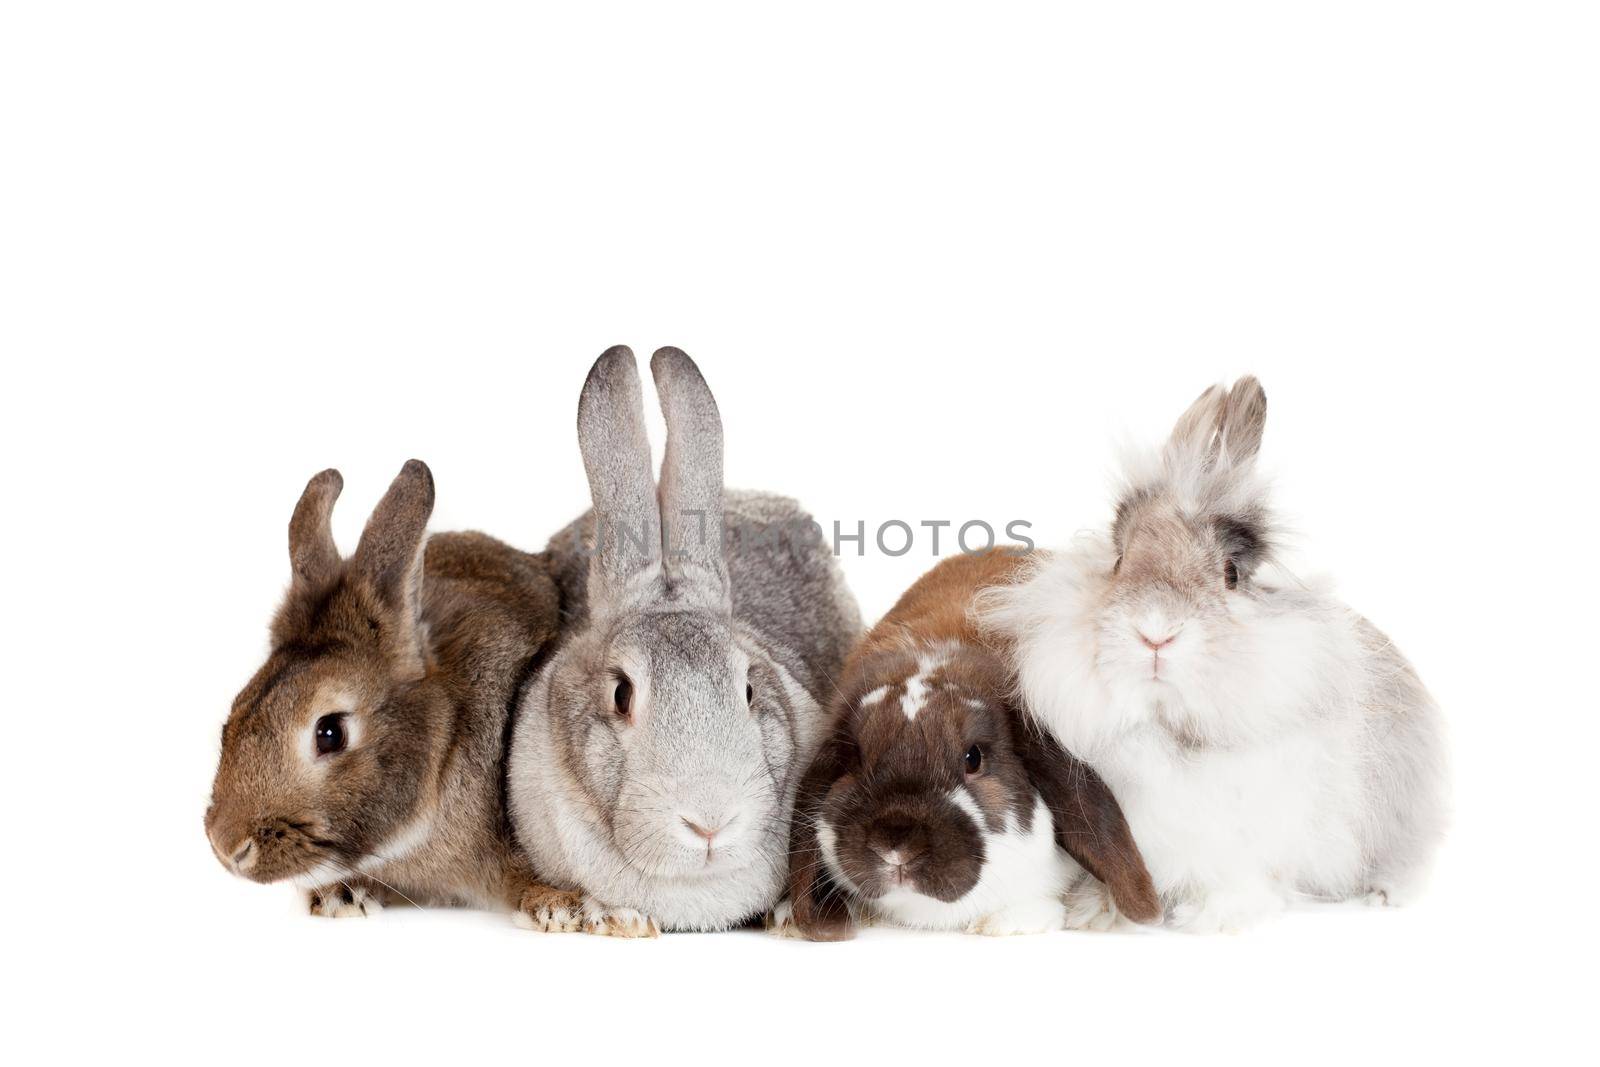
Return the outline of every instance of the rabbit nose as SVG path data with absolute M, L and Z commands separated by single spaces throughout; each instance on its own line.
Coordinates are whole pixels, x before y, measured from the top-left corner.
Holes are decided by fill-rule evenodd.
M 1142 631 L 1138 631 L 1138 636 L 1144 645 L 1154 651 L 1158 651 L 1170 645 L 1176 640 L 1178 634 L 1174 633 L 1162 638 L 1152 638 Z
M 878 824 L 869 840 L 869 846 L 883 861 L 893 866 L 902 866 L 914 860 L 923 849 L 911 841 L 915 826 L 909 820 L 895 820 Z
M 248 839 L 231 855 L 230 862 L 235 871 L 242 872 L 254 866 L 257 858 L 257 852 L 256 845 L 253 839 Z
M 707 842 L 708 847 L 713 843 L 716 836 L 727 828 L 737 819 L 737 815 L 731 816 L 724 816 L 718 819 L 692 819 L 685 815 L 680 815 L 681 821 L 693 834 Z

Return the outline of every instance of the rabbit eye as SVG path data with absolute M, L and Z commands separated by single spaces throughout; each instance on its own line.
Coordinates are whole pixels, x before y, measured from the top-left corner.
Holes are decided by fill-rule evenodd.
M 753 705 L 753 685 L 747 683 L 746 690 L 746 697 L 747 705 Z
M 1230 590 L 1236 588 L 1239 580 L 1239 575 L 1236 563 L 1232 559 L 1228 559 L 1225 563 L 1224 570 L 1225 585 Z
M 625 677 L 619 677 L 616 681 L 613 697 L 615 709 L 620 716 L 627 717 L 631 714 L 631 705 L 633 694 L 633 687 L 630 681 Z
M 1119 554 L 1115 562 L 1111 573 L 1114 576 L 1119 574 L 1123 560 L 1123 556 Z
M 319 756 L 340 752 L 346 748 L 348 741 L 348 734 L 344 725 L 345 713 L 337 713 L 323 716 L 318 719 L 314 727 L 315 747 Z
M 964 758 L 964 767 L 967 774 L 972 775 L 978 773 L 982 766 L 983 756 L 981 748 L 977 745 L 973 745 L 966 752 Z

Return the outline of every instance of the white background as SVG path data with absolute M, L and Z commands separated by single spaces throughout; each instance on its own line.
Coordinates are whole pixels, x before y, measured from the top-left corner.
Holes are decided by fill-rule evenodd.
M 1594 722 L 1595 372 L 1600 233 L 1595 16 L 1585 4 L 656 5 L 54 4 L 6 4 L 0 17 L 0 319 L 7 488 L 5 654 L 6 1045 L 37 1056 L 140 1051 L 221 1062 L 525 1062 L 832 1061 L 1183 1059 L 1355 1062 L 1463 1053 L 1574 1057 L 1593 1048 Z M 1005 940 L 873 932 L 843 947 L 782 943 L 754 933 L 630 942 L 527 934 L 486 913 L 393 911 L 366 922 L 306 918 L 290 890 L 232 880 L 210 856 L 201 828 L 221 720 L 265 650 L 265 625 L 287 578 L 285 523 L 308 475 L 336 464 L 347 478 L 334 529 L 345 548 L 404 459 L 426 458 L 438 479 L 437 529 L 478 527 L 532 549 L 586 504 L 572 426 L 578 388 L 593 356 L 612 343 L 680 345 L 698 359 L 723 407 L 729 483 L 791 492 L 826 520 L 1028 519 L 1043 546 L 1106 520 L 1114 439 L 1157 440 L 1204 384 L 1256 372 L 1272 398 L 1265 453 L 1305 559 L 1406 648 L 1448 712 L 1455 737 L 1457 823 L 1428 898 L 1409 910 L 1305 909 L 1241 937 L 1067 935 Z M 932 559 L 845 558 L 866 615 L 874 619 Z

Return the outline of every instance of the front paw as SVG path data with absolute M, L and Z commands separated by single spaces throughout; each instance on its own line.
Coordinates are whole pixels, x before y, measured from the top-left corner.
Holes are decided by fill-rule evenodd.
M 581 904 L 581 921 L 584 932 L 596 935 L 626 938 L 659 938 L 659 927 L 653 919 L 634 909 L 605 905 L 591 898 L 584 898 Z
M 967 932 L 987 936 L 1006 936 L 1052 932 L 1063 928 L 1065 917 L 1065 909 L 1059 900 L 1047 899 L 1017 904 L 979 919 L 968 928 Z
M 310 915 L 334 918 L 366 917 L 382 910 L 385 901 L 378 891 L 359 883 L 353 885 L 339 884 L 312 890 L 308 894 L 308 909 Z
M 518 925 L 537 932 L 550 933 L 580 932 L 584 929 L 582 918 L 583 901 L 578 893 L 537 885 L 530 887 L 523 892 L 518 909 L 513 915 L 513 921 Z

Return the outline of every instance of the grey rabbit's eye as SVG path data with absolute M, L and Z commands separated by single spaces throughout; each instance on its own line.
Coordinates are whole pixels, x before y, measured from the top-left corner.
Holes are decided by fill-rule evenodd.
M 747 705 L 753 705 L 753 685 L 747 683 L 746 690 L 746 697 Z
M 633 687 L 630 681 L 625 677 L 619 677 L 616 681 L 613 697 L 614 705 L 618 714 L 625 718 L 631 715 L 631 705 L 633 694 Z
M 1236 563 L 1231 558 L 1225 562 L 1224 571 L 1225 584 L 1228 589 L 1234 589 L 1238 586 L 1239 574 Z
M 314 728 L 315 745 L 318 756 L 333 754 L 345 749 L 348 742 L 348 735 L 344 725 L 345 713 L 337 713 L 322 716 L 317 721 Z

